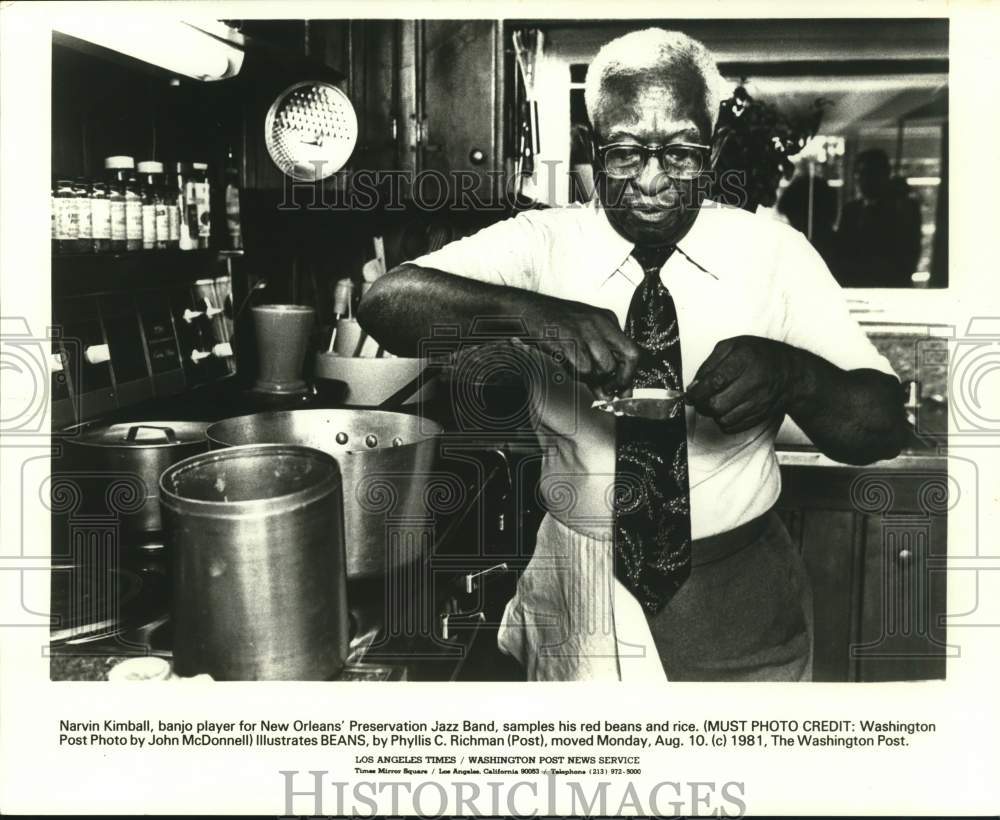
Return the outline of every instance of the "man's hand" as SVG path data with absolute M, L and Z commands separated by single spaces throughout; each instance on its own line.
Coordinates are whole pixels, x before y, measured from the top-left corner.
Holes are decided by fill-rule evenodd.
M 589 386 L 597 398 L 605 399 L 630 387 L 634 376 L 640 353 L 639 348 L 620 328 L 617 317 L 612 311 L 591 306 L 583 303 L 531 294 L 530 307 L 524 314 L 533 335 L 542 350 L 551 355 L 573 376 Z M 547 334 L 546 329 L 556 328 L 557 336 L 551 339 Z
M 697 372 L 687 391 L 687 400 L 701 414 L 713 419 L 725 433 L 740 433 L 766 420 L 783 415 L 788 408 L 793 386 L 791 348 L 780 342 L 754 336 L 739 336 L 719 342 Z

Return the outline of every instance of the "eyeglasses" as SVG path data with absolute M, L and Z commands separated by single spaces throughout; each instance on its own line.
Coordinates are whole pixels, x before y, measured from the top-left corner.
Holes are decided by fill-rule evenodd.
M 664 173 L 671 177 L 681 179 L 693 179 L 707 169 L 710 146 L 692 143 L 679 142 L 661 146 L 653 144 L 647 145 L 631 143 L 613 143 L 596 147 L 596 152 L 604 169 L 610 176 L 618 178 L 634 178 L 640 175 L 648 162 L 650 155 L 655 155 Z

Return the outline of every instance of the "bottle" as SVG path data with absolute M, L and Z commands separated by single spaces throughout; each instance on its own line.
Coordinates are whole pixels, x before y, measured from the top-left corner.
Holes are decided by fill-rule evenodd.
M 193 234 L 197 236 L 197 248 L 207 250 L 210 246 L 211 220 L 210 193 L 208 179 L 208 164 L 201 162 L 192 162 L 192 184 L 191 189 L 195 220 Z M 189 204 L 189 217 L 191 212 Z
M 121 156 L 106 157 L 104 162 L 105 172 L 105 180 L 107 184 L 111 223 L 111 234 L 110 243 L 112 252 L 119 253 L 127 250 L 126 186 L 130 170 L 134 169 L 134 162 L 131 157 Z
M 56 180 L 54 192 L 55 212 L 55 239 L 54 248 L 55 252 L 62 254 L 75 252 L 77 248 L 78 230 L 78 222 L 76 201 L 73 180 L 62 178 Z
M 142 202 L 142 246 L 144 250 L 162 249 L 166 247 L 169 231 L 166 209 L 161 188 L 163 169 L 162 163 L 154 161 L 143 161 L 138 163 Z
M 125 189 L 126 223 L 126 250 L 131 251 L 141 250 L 143 246 L 143 208 L 138 177 L 133 170 L 128 170 L 126 178 Z
M 74 182 L 74 199 L 76 207 L 78 228 L 78 235 L 76 245 L 77 253 L 91 253 L 93 249 L 93 240 L 90 195 L 90 185 L 85 177 L 77 177 Z
M 177 162 L 172 167 L 176 182 L 178 214 L 179 218 L 179 249 L 184 250 L 192 250 L 196 245 L 196 238 L 191 234 L 188 212 L 187 183 L 191 172 L 190 167 L 187 163 Z
M 92 248 L 94 253 L 108 253 L 111 249 L 111 210 L 107 183 L 97 180 L 90 185 L 90 203 L 92 226 Z
M 58 248 L 57 239 L 58 235 L 57 222 L 57 201 L 56 197 L 57 183 L 57 179 L 53 176 L 50 186 L 50 208 L 51 248 L 53 253 L 58 253 Z
M 178 192 L 176 175 L 168 172 L 164 177 L 164 184 L 163 189 L 168 221 L 168 240 L 167 245 L 169 249 L 178 249 L 180 236 L 180 213 L 178 203 Z M 168 169 L 174 167 L 168 165 Z
M 226 183 L 224 196 L 226 216 L 226 223 L 228 239 L 228 250 L 239 250 L 243 247 L 241 227 L 240 208 L 240 191 L 239 182 L 240 178 L 239 171 L 234 161 L 232 147 L 227 150 L 227 158 L 225 170 Z

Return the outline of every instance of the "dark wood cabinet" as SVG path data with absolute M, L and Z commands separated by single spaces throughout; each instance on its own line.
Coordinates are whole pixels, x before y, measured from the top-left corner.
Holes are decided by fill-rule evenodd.
M 429 20 L 420 24 L 425 29 L 422 38 L 424 73 L 423 101 L 424 127 L 422 131 L 423 170 L 439 172 L 450 181 L 452 198 L 468 196 L 467 208 L 474 201 L 488 205 L 495 193 L 496 176 L 489 173 L 503 170 L 501 125 L 502 79 L 502 54 L 498 22 L 486 20 Z
M 821 681 L 879 681 L 945 678 L 947 651 L 944 622 L 946 591 L 944 564 L 947 549 L 948 476 L 945 457 L 902 456 L 889 465 L 861 468 L 824 464 L 808 465 L 811 454 L 802 458 L 789 456 L 782 468 L 783 491 L 777 507 L 803 556 L 812 583 L 815 619 L 815 679 Z

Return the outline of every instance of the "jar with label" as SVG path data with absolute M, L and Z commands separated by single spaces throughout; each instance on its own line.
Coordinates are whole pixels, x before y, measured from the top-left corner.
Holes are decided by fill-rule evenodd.
M 122 252 L 127 250 L 127 214 L 126 191 L 129 176 L 134 168 L 134 161 L 132 157 L 124 156 L 113 156 L 105 158 L 105 178 L 108 188 L 108 194 L 111 222 L 111 252 Z
M 74 196 L 77 214 L 78 234 L 76 249 L 78 253 L 89 253 L 93 251 L 93 239 L 91 213 L 90 186 L 85 177 L 77 177 L 74 183 Z
M 126 181 L 125 191 L 126 213 L 126 249 L 130 251 L 143 250 L 143 211 L 141 191 L 138 176 L 130 171 Z
M 142 246 L 144 250 L 165 249 L 169 236 L 169 223 L 162 188 L 163 164 L 155 161 L 144 161 L 138 163 L 142 202 Z
M 77 250 L 78 230 L 76 196 L 73 181 L 68 178 L 56 179 L 54 190 L 55 222 L 55 233 L 54 250 L 58 253 L 72 253 Z
M 227 153 L 227 159 L 225 169 L 225 178 L 226 182 L 224 196 L 228 242 L 227 247 L 231 250 L 239 250 L 243 248 L 240 212 L 240 174 L 233 157 L 233 152 L 231 146 Z
M 53 254 L 58 252 L 57 241 L 57 218 L 56 220 L 57 209 L 56 194 L 57 180 L 53 177 L 50 187 L 50 208 L 51 246 Z
M 184 250 L 190 250 L 195 248 L 197 243 L 197 235 L 192 233 L 190 228 L 191 222 L 188 215 L 188 203 L 186 189 L 188 180 L 191 174 L 190 166 L 186 163 L 176 162 L 171 167 L 175 181 L 177 196 L 177 203 L 179 215 L 179 249 Z
M 168 220 L 168 237 L 167 248 L 175 250 L 179 248 L 180 230 L 180 214 L 178 201 L 179 197 L 176 175 L 169 172 L 165 174 L 163 191 Z M 174 168 L 171 164 L 168 169 Z
M 210 191 L 208 180 L 208 164 L 201 162 L 192 162 L 191 188 L 193 197 L 197 244 L 198 249 L 208 249 L 210 245 L 211 223 L 211 214 Z
M 90 185 L 90 203 L 92 227 L 92 248 L 95 253 L 108 253 L 111 249 L 111 217 L 110 202 L 107 184 L 98 180 Z

